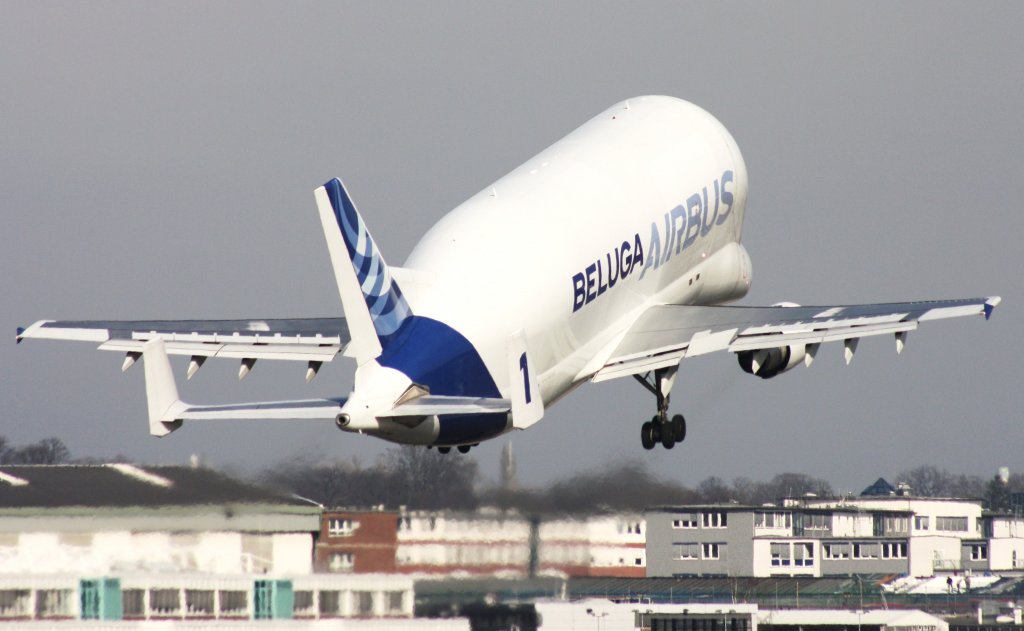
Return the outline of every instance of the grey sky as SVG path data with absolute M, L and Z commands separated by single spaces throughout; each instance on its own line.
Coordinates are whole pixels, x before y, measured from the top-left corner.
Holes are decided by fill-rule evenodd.
M 193 424 L 163 440 L 147 436 L 142 370 L 119 374 L 121 358 L 80 343 L 13 343 L 14 328 L 41 318 L 274 317 L 335 315 L 341 311 L 312 199 L 312 189 L 333 176 L 343 176 L 388 261 L 400 265 L 424 231 L 444 213 L 612 103 L 655 92 L 686 98 L 714 113 L 733 133 L 746 159 L 751 185 L 743 240 L 754 262 L 754 287 L 744 304 L 869 302 L 1001 294 L 1005 300 L 990 323 L 977 319 L 932 323 L 913 335 L 902 358 L 889 338 L 864 340 L 851 367 L 843 366 L 841 346 L 825 347 L 814 366 L 765 382 L 742 373 L 731 355 L 686 361 L 673 393 L 673 406 L 690 420 L 689 440 L 671 451 L 642 452 L 638 424 L 653 413 L 653 398 L 630 380 L 585 386 L 550 411 L 543 423 L 513 437 L 522 480 L 538 483 L 618 459 L 646 458 L 655 472 L 692 484 L 709 475 L 761 478 L 789 469 L 827 478 L 839 489 L 860 489 L 876 477 L 926 463 L 988 477 L 1000 464 L 1024 471 L 1021 372 L 1022 273 L 1020 201 L 1024 196 L 1024 44 L 1018 32 L 1024 13 L 1020 3 L 363 3 L 7 3 L 0 24 L 0 320 L 10 336 L 0 347 L 0 433 L 21 444 L 56 434 L 79 456 L 123 454 L 148 462 L 181 462 L 197 451 L 214 464 L 248 469 L 307 452 L 371 462 L 387 445 L 313 424 Z M 327 366 L 310 386 L 303 383 L 304 366 L 261 363 L 239 384 L 234 362 L 211 362 L 181 391 L 184 398 L 204 403 L 335 395 L 349 391 L 353 366 L 346 360 Z M 474 451 L 484 473 L 495 477 L 503 437 Z

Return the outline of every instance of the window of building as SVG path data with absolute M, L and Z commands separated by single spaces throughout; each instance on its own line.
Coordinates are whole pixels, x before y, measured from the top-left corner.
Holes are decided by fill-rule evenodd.
M 642 558 L 640 557 L 636 557 L 634 563 L 637 566 L 641 566 L 643 565 Z
M 700 549 L 698 543 L 676 543 L 674 546 L 674 560 L 695 560 L 700 558 Z
M 145 590 L 141 589 L 124 589 L 122 592 L 122 613 L 124 619 L 145 618 L 145 605 L 144 601 L 145 595 Z
M 907 544 L 904 542 L 885 542 L 881 544 L 882 558 L 889 559 L 903 559 L 907 558 Z
M 965 532 L 968 530 L 967 517 L 940 516 L 936 518 L 936 530 L 943 531 Z
M 219 609 L 221 617 L 245 616 L 248 612 L 248 592 L 241 590 L 219 590 Z
M 886 533 L 907 533 L 908 520 L 907 517 L 901 516 L 886 516 L 883 521 L 883 528 Z
M 632 522 L 628 523 L 626 529 L 628 534 L 642 534 L 641 523 L 639 522 Z
M 333 537 L 344 536 L 350 536 L 354 531 L 357 523 L 350 519 L 342 518 L 331 518 L 329 521 L 328 535 Z
M 203 590 L 185 589 L 185 613 L 190 616 L 211 617 L 215 614 L 214 603 L 214 590 Z
M 35 612 L 37 618 L 64 617 L 69 617 L 73 615 L 72 604 L 75 600 L 71 589 L 38 589 L 36 592 L 36 605 Z
M 27 589 L 2 589 L 0 592 L 0 617 L 5 618 L 15 618 L 31 616 L 32 612 L 30 602 L 31 594 L 31 590 Z
M 367 591 L 355 591 L 353 593 L 355 608 L 355 613 L 357 616 L 364 617 L 371 616 L 374 611 L 374 593 Z
M 862 542 L 853 544 L 853 559 L 877 559 L 879 556 L 878 543 L 865 543 Z
M 149 593 L 150 609 L 152 613 L 159 616 L 174 615 L 180 613 L 180 598 L 181 594 L 179 589 L 151 589 Z
M 341 553 L 332 553 L 329 558 L 329 570 L 333 572 L 344 572 L 351 571 L 354 566 L 354 553 L 343 552 Z
M 689 514 L 681 514 L 672 521 L 673 528 L 698 528 L 698 520 L 696 514 L 691 513 Z
M 812 543 L 793 543 L 793 560 L 795 566 L 802 566 L 804 567 L 813 566 L 814 562 L 814 549 Z
M 787 543 L 771 543 L 770 547 L 771 561 L 771 566 L 789 566 L 791 563 L 791 546 Z
M 314 604 L 313 591 L 309 590 L 297 590 L 293 592 L 293 616 L 298 617 L 311 617 L 315 615 L 314 608 Z
M 929 516 L 914 516 L 914 526 L 915 530 L 920 530 L 925 531 L 929 530 Z
M 722 543 L 701 543 L 702 551 L 702 558 L 712 560 L 720 559 L 722 550 L 726 545 Z
M 756 512 L 754 520 L 755 527 L 772 528 L 791 528 L 791 514 L 778 512 Z
M 403 613 L 404 609 L 405 596 L 403 591 L 390 591 L 386 593 L 386 606 L 388 614 L 399 614 Z
M 319 612 L 321 617 L 335 616 L 339 614 L 340 598 L 340 592 L 336 590 L 323 590 L 319 592 Z
M 987 560 L 988 557 L 987 544 L 972 544 L 970 547 L 970 557 L 972 561 L 982 561 Z
M 850 543 L 827 543 L 823 545 L 823 556 L 827 559 L 850 559 Z
M 727 527 L 727 513 L 721 512 L 704 512 L 702 515 L 702 524 L 704 528 L 723 528 Z
M 805 530 L 828 530 L 830 526 L 830 515 L 822 514 L 803 514 L 801 517 L 802 525 Z

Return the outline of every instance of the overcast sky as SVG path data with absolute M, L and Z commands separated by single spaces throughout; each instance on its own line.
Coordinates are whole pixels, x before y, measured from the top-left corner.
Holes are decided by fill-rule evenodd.
M 15 328 L 43 318 L 222 318 L 338 315 L 340 307 L 311 190 L 333 176 L 343 177 L 388 261 L 398 265 L 440 216 L 614 102 L 641 94 L 664 93 L 697 102 L 727 125 L 744 153 L 751 183 L 743 240 L 754 262 L 754 288 L 742 304 L 836 304 L 1001 294 L 1005 301 L 988 323 L 979 318 L 925 324 L 898 359 L 891 339 L 866 339 L 851 366 L 843 365 L 841 345 L 824 346 L 814 366 L 765 381 L 744 374 L 730 354 L 684 361 L 671 401 L 689 420 L 688 441 L 672 450 L 642 451 L 638 425 L 653 414 L 654 399 L 631 379 L 584 386 L 550 410 L 541 425 L 474 449 L 483 474 L 495 478 L 501 445 L 513 440 L 522 482 L 536 484 L 619 460 L 644 458 L 656 473 L 691 485 L 708 476 L 765 478 L 786 470 L 827 478 L 839 490 L 859 490 L 878 477 L 925 463 L 988 477 L 1001 465 L 1024 471 L 1024 395 L 1021 353 L 1024 168 L 1024 5 L 1017 3 L 586 3 L 546 3 L 43 3 L 3 2 L 0 26 L 0 323 L 10 335 L 0 346 L 0 433 L 18 445 L 58 435 L 76 456 L 125 455 L 144 462 L 181 463 L 198 452 L 211 464 L 249 471 L 302 453 L 372 462 L 388 444 L 315 424 L 257 423 L 191 424 L 163 440 L 148 436 L 142 370 L 118 371 L 123 357 L 80 343 L 14 343 Z M 211 362 L 180 391 L 187 400 L 205 403 L 343 395 L 350 390 L 353 364 L 341 359 L 306 386 L 302 364 L 262 362 L 239 384 L 234 361 Z

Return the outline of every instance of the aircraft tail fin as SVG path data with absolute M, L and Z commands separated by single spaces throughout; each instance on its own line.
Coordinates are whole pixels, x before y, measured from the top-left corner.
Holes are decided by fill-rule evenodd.
M 346 354 L 354 356 L 360 365 L 378 356 L 403 323 L 412 313 L 410 308 L 350 197 L 339 179 L 335 178 L 318 188 L 314 192 L 352 342 Z

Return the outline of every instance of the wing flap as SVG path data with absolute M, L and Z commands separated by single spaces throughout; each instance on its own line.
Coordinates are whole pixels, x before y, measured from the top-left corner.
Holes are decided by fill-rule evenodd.
M 793 345 L 815 346 L 824 342 L 843 341 L 852 347 L 859 338 L 894 333 L 899 341 L 925 321 L 976 315 L 990 316 L 994 307 L 1000 303 L 1000 297 L 978 298 L 936 301 L 835 306 L 789 307 L 755 307 L 664 305 L 651 307 L 641 315 L 624 336 L 603 366 L 592 375 L 592 381 L 602 381 L 671 366 L 685 358 L 722 350 L 737 352 Z
M 39 321 L 19 332 L 16 339 L 44 339 L 100 342 L 99 350 L 141 353 L 145 344 L 152 339 L 163 339 L 167 354 L 242 359 L 266 359 L 300 361 L 328 362 L 343 351 L 349 340 L 347 329 L 343 318 L 312 318 L 302 319 L 111 321 Z
M 732 343 L 728 345 L 728 350 L 734 352 L 772 348 L 783 346 L 814 344 L 887 334 L 892 334 L 917 330 L 917 321 L 886 324 L 862 325 L 830 328 L 823 331 L 806 331 L 787 333 L 765 334 L 753 336 L 740 336 Z

